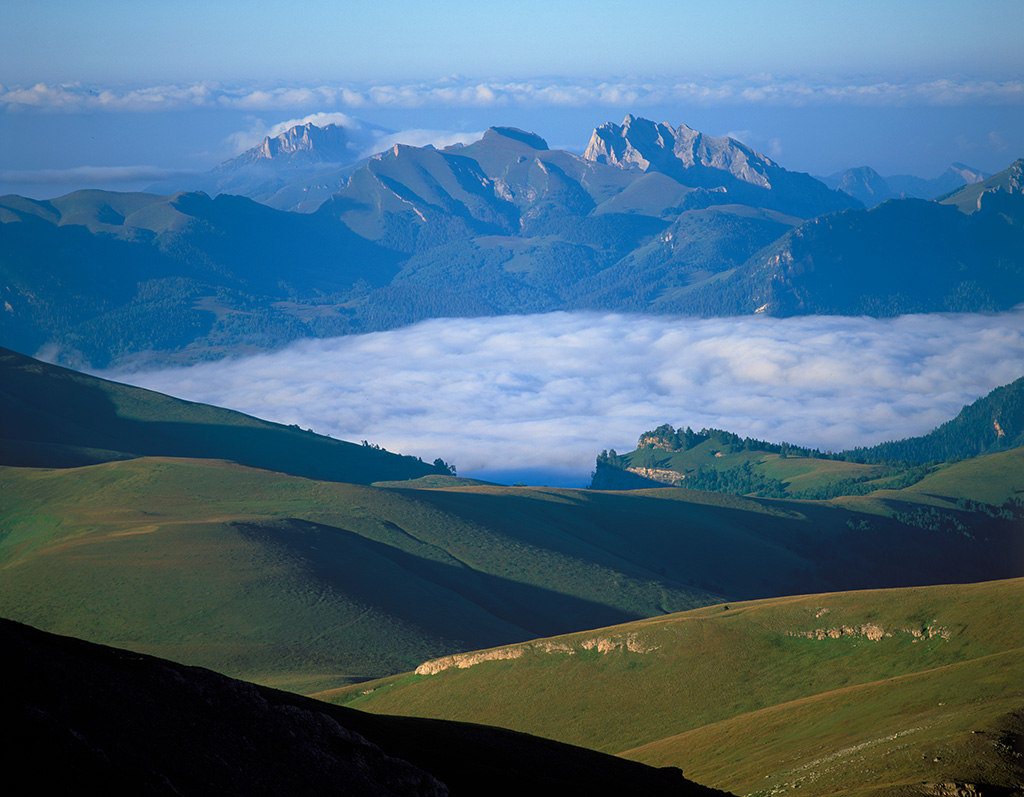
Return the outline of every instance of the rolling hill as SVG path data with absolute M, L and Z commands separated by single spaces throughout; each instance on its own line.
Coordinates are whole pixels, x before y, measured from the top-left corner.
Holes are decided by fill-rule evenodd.
M 1024 788 L 1021 748 L 1024 736 L 1024 651 L 1018 618 L 1024 607 L 1024 580 L 969 585 L 814 595 L 718 605 L 675 615 L 428 662 L 410 673 L 318 696 L 361 710 L 490 723 L 590 746 L 649 764 L 678 766 L 700 782 L 742 794 L 1011 794 Z
M 406 670 L 426 658 L 655 616 L 722 601 L 851 589 L 968 582 L 1021 575 L 1019 517 L 1012 506 L 1007 517 L 992 508 L 1019 493 L 1021 448 L 946 465 L 913 486 L 821 501 L 770 500 L 675 488 L 617 492 L 491 486 L 420 475 L 436 469 L 416 460 L 111 383 L 6 353 L 3 399 L 5 461 L 50 467 L 0 467 L 4 507 L 0 540 L 0 614 L 31 624 L 296 689 L 318 688 Z M 261 469 L 201 457 L 230 457 Z M 365 484 L 385 473 L 387 487 Z
M 785 502 L 670 488 L 623 493 L 533 488 L 469 487 L 439 489 L 381 488 L 309 480 L 215 461 L 143 458 L 62 470 L 0 468 L 5 507 L 0 545 L 0 614 L 47 629 L 208 667 L 239 677 L 305 691 L 409 669 L 427 658 L 648 617 L 731 599 L 872 587 L 977 581 L 1021 574 L 1020 521 L 999 521 L 957 509 L 956 499 L 903 490 L 829 502 Z M 1020 471 L 1018 456 L 1006 476 Z
M 640 434 L 636 450 L 623 454 L 604 451 L 598 457 L 591 485 L 593 489 L 635 489 L 664 484 L 746 495 L 816 499 L 865 494 L 875 491 L 908 487 L 929 476 L 948 470 L 951 462 L 1019 448 L 1024 444 L 1024 377 L 1001 387 L 963 408 L 957 416 L 926 435 L 842 452 L 823 452 L 783 443 L 768 443 L 716 429 L 677 429 L 668 424 Z M 997 506 L 1015 497 L 1019 485 L 997 478 L 985 495 L 998 494 Z

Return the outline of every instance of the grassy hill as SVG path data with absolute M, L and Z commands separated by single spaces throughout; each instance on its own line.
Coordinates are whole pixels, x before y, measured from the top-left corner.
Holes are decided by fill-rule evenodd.
M 1024 445 L 1024 377 L 996 389 L 962 409 L 957 416 L 926 435 L 835 453 L 780 443 L 769 443 L 717 429 L 677 429 L 668 424 L 640 434 L 637 449 L 625 454 L 604 451 L 599 455 L 591 486 L 596 489 L 629 489 L 669 484 L 746 495 L 819 499 L 866 494 L 880 490 L 900 489 L 948 469 L 955 461 L 1016 449 Z M 1016 497 L 1020 485 L 1002 475 L 986 485 L 975 483 L 967 492 L 980 487 L 987 496 L 1000 495 L 997 501 L 975 498 L 999 506 Z M 938 484 L 952 484 L 948 478 L 938 477 Z M 952 493 L 962 498 L 972 497 L 960 490 Z
M 377 448 L 339 441 L 288 426 L 263 421 L 231 410 L 180 400 L 158 393 L 105 380 L 51 365 L 0 347 L 0 464 L 45 467 L 68 467 L 148 455 L 228 459 L 252 466 L 313 478 L 368 484 L 375 481 L 413 479 L 437 473 L 439 469 L 412 457 L 398 455 Z
M 933 793 L 913 789 L 924 783 L 966 782 L 1003 788 L 1024 787 L 1024 767 L 1014 749 L 1024 728 L 1024 643 L 1018 618 L 1024 610 L 1024 579 L 968 585 L 814 595 L 726 604 L 429 663 L 412 673 L 322 694 L 323 698 L 365 710 L 490 723 L 577 743 L 656 765 L 678 766 L 699 781 L 740 794 L 810 794 Z
M 408 670 L 427 658 L 675 612 L 720 601 L 849 589 L 975 581 L 1021 575 L 1020 519 L 993 517 L 957 503 L 970 482 L 954 477 L 959 493 L 941 499 L 931 492 L 892 491 L 830 502 L 778 501 L 671 488 L 625 493 L 497 486 L 382 488 L 313 480 L 211 460 L 140 458 L 61 470 L 0 467 L 0 487 L 5 503 L 0 532 L 0 614 L 50 630 L 213 668 L 237 676 L 304 691 Z M 985 477 L 981 460 L 970 461 L 978 485 L 1019 484 L 1020 451 L 993 455 Z

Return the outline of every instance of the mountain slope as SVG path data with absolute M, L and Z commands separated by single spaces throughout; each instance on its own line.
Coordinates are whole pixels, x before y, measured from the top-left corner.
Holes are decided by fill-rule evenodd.
M 813 595 L 725 605 L 427 663 L 413 673 L 323 695 L 362 710 L 487 722 L 585 744 L 657 765 L 675 765 L 708 784 L 746 794 L 789 792 L 821 795 L 886 793 L 925 794 L 925 784 L 972 782 L 978 790 L 1024 788 L 1024 768 L 1013 750 L 1024 727 L 1024 650 L 1015 618 L 1024 607 L 1024 580 L 1016 580 L 960 586 Z
M 910 175 L 893 175 L 885 178 L 868 166 L 854 168 L 820 179 L 827 185 L 850 195 L 861 201 L 867 207 L 873 207 L 889 199 L 908 198 L 935 199 L 966 186 L 985 180 L 990 175 L 960 163 L 954 163 L 942 174 L 935 178 L 922 178 Z
M 708 204 L 743 204 L 769 209 L 804 218 L 861 206 L 859 202 L 846 194 L 832 190 L 810 175 L 787 171 L 766 157 L 733 139 L 707 136 L 684 125 L 677 128 L 628 115 L 621 126 L 609 122 L 595 130 L 583 158 L 587 160 L 666 174 L 684 185 L 705 190 Z M 717 192 L 730 198 L 716 201 L 713 196 Z
M 900 460 L 912 462 L 944 461 L 956 458 L 967 458 L 1009 449 L 1024 445 L 1024 376 L 1007 385 L 1002 386 L 962 409 L 957 416 L 926 435 L 899 441 L 892 441 L 864 449 L 857 449 L 852 453 L 872 460 Z
M 395 717 L 376 717 L 227 678 L 213 672 L 47 634 L 3 619 L 0 634 L 5 653 L 0 668 L 7 684 L 18 684 L 0 697 L 5 719 L 0 757 L 10 778 L 51 793 L 96 788 L 107 794 L 241 795 L 266 794 L 468 795 L 561 794 L 570 789 L 640 791 L 646 794 L 703 795 L 719 794 L 683 779 L 677 771 L 656 770 L 632 762 L 496 728 Z
M 0 337 L 7 346 L 32 354 L 47 344 L 62 351 L 62 362 L 101 367 L 116 359 L 164 351 L 188 352 L 185 356 L 201 358 L 229 350 L 262 349 L 307 335 L 345 334 L 353 328 L 352 312 L 336 306 L 390 280 L 396 271 L 396 258 L 338 224 L 323 224 L 307 215 L 280 212 L 244 198 L 224 195 L 211 199 L 204 194 L 181 194 L 169 197 L 84 190 L 43 203 L 18 197 L 0 197 L 0 319 Z
M 892 200 L 867 211 L 850 211 L 814 219 L 790 231 L 749 259 L 743 266 L 718 283 L 697 289 L 688 298 L 688 311 L 715 314 L 764 312 L 778 317 L 811 313 L 884 316 L 921 312 L 995 311 L 1008 309 L 1024 300 L 1024 196 L 1015 192 L 996 190 L 979 194 L 980 209 L 968 216 L 952 205 L 913 199 Z M 984 183 L 963 189 L 965 197 Z
M 203 174 L 161 181 L 148 187 L 147 192 L 157 194 L 174 194 L 182 191 L 207 193 L 212 196 L 223 194 L 242 195 L 276 209 L 311 213 L 326 199 L 344 186 L 350 173 L 367 154 L 374 151 L 374 142 L 387 130 L 351 119 L 347 125 L 327 124 L 320 126 L 310 123 L 295 126 L 275 136 L 267 136 L 262 143 L 223 163 Z
M 50 365 L 0 347 L 0 464 L 43 467 L 69 467 L 148 455 L 225 459 L 305 477 L 369 484 L 375 481 L 417 478 L 439 470 L 413 457 L 396 455 L 377 448 L 340 441 L 216 407 L 175 399 L 158 393 L 105 380 Z
M 631 117 L 622 125 L 607 124 L 595 130 L 588 158 L 550 149 L 541 136 L 512 128 L 491 128 L 474 144 L 444 148 L 396 146 L 346 171 L 345 183 L 317 182 L 316 191 L 337 191 L 313 213 L 285 213 L 237 196 L 116 194 L 87 190 L 46 202 L 0 197 L 0 340 L 23 353 L 47 352 L 64 364 L 100 367 L 150 360 L 188 361 L 280 347 L 296 338 L 333 336 L 389 329 L 430 318 L 588 310 L 720 315 L 826 313 L 884 315 L 909 312 L 998 310 L 1024 300 L 1020 276 L 1021 218 L 1020 194 L 986 190 L 982 210 L 968 216 L 931 202 L 892 201 L 870 211 L 849 210 L 857 201 L 804 174 L 791 172 L 735 141 Z M 318 152 L 311 129 L 293 130 L 256 159 L 261 163 Z
M 939 198 L 938 202 L 955 206 L 963 212 L 971 214 L 979 210 L 992 199 L 992 194 L 999 193 L 1017 195 L 1024 193 L 1024 158 L 1017 160 L 1006 170 L 983 180 L 953 191 Z

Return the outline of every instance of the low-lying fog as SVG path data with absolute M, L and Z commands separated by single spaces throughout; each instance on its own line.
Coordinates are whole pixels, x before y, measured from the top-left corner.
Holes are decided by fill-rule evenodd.
M 191 400 L 233 408 L 256 416 L 356 442 L 364 440 L 430 461 L 439 456 L 457 466 L 459 474 L 498 481 L 569 486 L 584 486 L 601 449 L 632 450 L 640 433 L 660 425 L 723 428 L 744 436 L 835 450 L 922 434 L 956 415 L 962 406 L 1024 374 L 1024 308 L 991 315 L 918 315 L 887 319 L 836 317 L 694 319 L 673 317 L 583 313 L 430 320 L 400 330 L 339 338 L 300 341 L 278 352 L 178 368 L 101 375 Z

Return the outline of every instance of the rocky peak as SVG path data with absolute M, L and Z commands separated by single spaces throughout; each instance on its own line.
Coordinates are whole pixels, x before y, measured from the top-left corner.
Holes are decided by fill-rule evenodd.
M 258 149 L 259 157 L 269 159 L 301 152 L 306 152 L 319 155 L 322 160 L 335 160 L 334 154 L 345 153 L 349 138 L 345 128 L 334 124 L 330 124 L 322 128 L 309 123 L 300 126 L 296 126 L 273 138 L 267 137 Z
M 659 171 L 686 181 L 686 172 L 692 170 L 703 172 L 712 170 L 725 173 L 741 181 L 764 188 L 771 188 L 770 173 L 780 169 L 774 162 L 732 138 L 707 136 L 682 124 L 676 129 L 667 124 L 628 115 L 622 125 L 607 123 L 594 130 L 584 156 L 586 160 L 629 168 L 634 167 L 644 171 Z
M 251 166 L 284 164 L 295 165 L 301 164 L 310 165 L 314 164 L 349 163 L 355 159 L 353 149 L 359 149 L 359 144 L 353 140 L 347 128 L 333 124 L 320 127 L 310 123 L 293 127 L 277 136 L 264 138 L 263 143 L 216 167 L 220 171 L 230 171 Z

